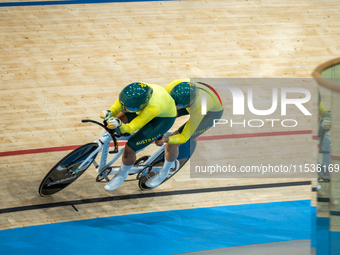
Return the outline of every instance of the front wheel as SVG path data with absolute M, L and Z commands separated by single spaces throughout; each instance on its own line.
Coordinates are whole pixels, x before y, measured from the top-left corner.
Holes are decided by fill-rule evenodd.
M 94 154 L 91 158 L 87 158 L 98 148 L 98 143 L 90 143 L 82 146 L 78 148 L 71 152 L 58 162 L 47 174 L 42 181 L 39 187 L 39 194 L 44 197 L 54 194 L 65 188 L 73 182 L 78 178 L 85 172 L 95 159 L 98 153 Z M 79 166 L 86 160 L 87 160 L 85 164 L 79 170 Z

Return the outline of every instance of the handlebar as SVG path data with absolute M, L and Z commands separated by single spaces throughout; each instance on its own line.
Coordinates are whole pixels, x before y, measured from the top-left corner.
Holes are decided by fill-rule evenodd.
M 114 150 L 109 152 L 110 153 L 117 153 L 118 151 L 118 143 L 116 137 L 122 136 L 121 135 L 119 128 L 115 129 L 112 130 L 112 129 L 107 128 L 107 122 L 105 119 L 103 122 L 104 124 L 98 122 L 93 120 L 87 119 L 85 119 L 80 122 L 85 123 L 93 123 L 98 125 L 105 129 L 108 132 L 112 139 L 114 143 Z
M 84 123 L 88 123 L 89 122 L 94 123 L 102 127 L 106 130 L 108 131 L 106 127 L 107 126 L 105 126 L 102 124 L 96 121 L 88 119 L 85 119 L 80 122 Z

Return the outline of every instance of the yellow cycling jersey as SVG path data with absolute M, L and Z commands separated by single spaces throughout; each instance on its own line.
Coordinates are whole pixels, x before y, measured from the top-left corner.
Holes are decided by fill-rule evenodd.
M 140 111 L 136 112 L 138 116 L 132 120 L 129 124 L 122 123 L 121 127 L 119 128 L 122 133 L 128 133 L 130 134 L 141 128 L 155 117 L 176 117 L 177 112 L 174 100 L 172 98 L 162 86 L 151 84 L 145 83 L 153 89 L 153 93 L 147 105 Z M 116 117 L 123 109 L 122 105 L 119 102 L 118 98 L 113 105 L 108 109 L 112 112 L 112 116 Z
M 327 115 L 328 111 L 327 107 L 326 109 L 322 102 L 319 103 L 319 109 L 318 107 L 319 111 L 319 115 L 321 118 L 325 118 Z
M 220 97 L 215 89 L 212 85 L 205 83 L 202 79 L 202 82 L 194 82 L 198 90 L 198 94 L 195 101 L 191 106 L 185 109 L 190 113 L 190 118 L 186 124 L 181 134 L 179 134 L 169 137 L 169 142 L 167 143 L 174 144 L 181 144 L 187 142 L 194 133 L 201 122 L 205 115 L 202 115 L 202 96 L 205 95 L 206 99 L 206 112 L 217 112 L 223 110 L 223 103 Z M 179 79 L 171 82 L 167 85 L 165 89 L 170 94 L 171 90 L 178 84 L 182 82 L 190 82 L 190 79 Z

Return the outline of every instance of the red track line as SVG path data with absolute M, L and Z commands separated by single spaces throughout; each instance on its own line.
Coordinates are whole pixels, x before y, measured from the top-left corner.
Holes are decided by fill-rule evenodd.
M 312 134 L 312 130 L 301 130 L 299 131 L 293 131 L 273 132 L 257 133 L 237 134 L 225 135 L 209 136 L 199 137 L 196 139 L 200 141 L 209 140 L 233 139 L 241 138 L 260 137 L 280 136 L 289 135 L 293 135 Z M 12 151 L 4 152 L 0 152 L 0 157 L 11 156 L 31 154 L 42 153 L 73 150 L 81 146 L 82 145 L 74 145 L 72 146 L 53 147 L 49 148 L 43 148 L 24 150 Z M 126 142 L 118 142 L 118 145 L 121 146 L 125 145 Z M 113 146 L 113 144 L 110 145 Z M 313 138 L 314 140 L 314 135 Z
M 330 157 L 333 161 L 334 160 L 340 161 L 340 156 L 331 155 Z
M 71 146 L 54 147 L 46 148 L 33 149 L 25 150 L 12 151 L 4 152 L 0 152 L 0 157 L 8 156 L 12 156 L 30 154 L 42 153 L 51 152 L 64 151 L 73 150 L 81 146 L 82 145 L 75 145 Z M 123 146 L 126 142 L 118 142 L 119 147 L 120 146 Z M 113 145 L 113 143 L 111 143 L 110 146 L 111 148 Z
M 244 138 L 257 137 L 274 136 L 293 135 L 312 134 L 312 130 L 301 130 L 299 131 L 291 131 L 275 132 L 255 133 L 240 134 L 222 135 L 212 136 L 198 137 L 197 140 L 212 140 L 229 139 Z

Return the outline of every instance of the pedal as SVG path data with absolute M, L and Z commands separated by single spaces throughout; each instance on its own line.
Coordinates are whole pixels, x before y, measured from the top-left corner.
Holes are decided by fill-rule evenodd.
M 111 172 L 112 169 L 110 168 L 108 168 L 106 169 L 100 173 L 98 175 L 96 178 L 96 182 L 99 182 L 105 179 L 108 183 L 110 180 L 108 177 Z
M 149 176 L 150 170 L 153 168 L 150 166 L 148 166 L 146 167 L 140 171 L 137 175 L 136 179 L 139 180 L 144 177 L 148 178 L 146 179 L 152 178 Z

